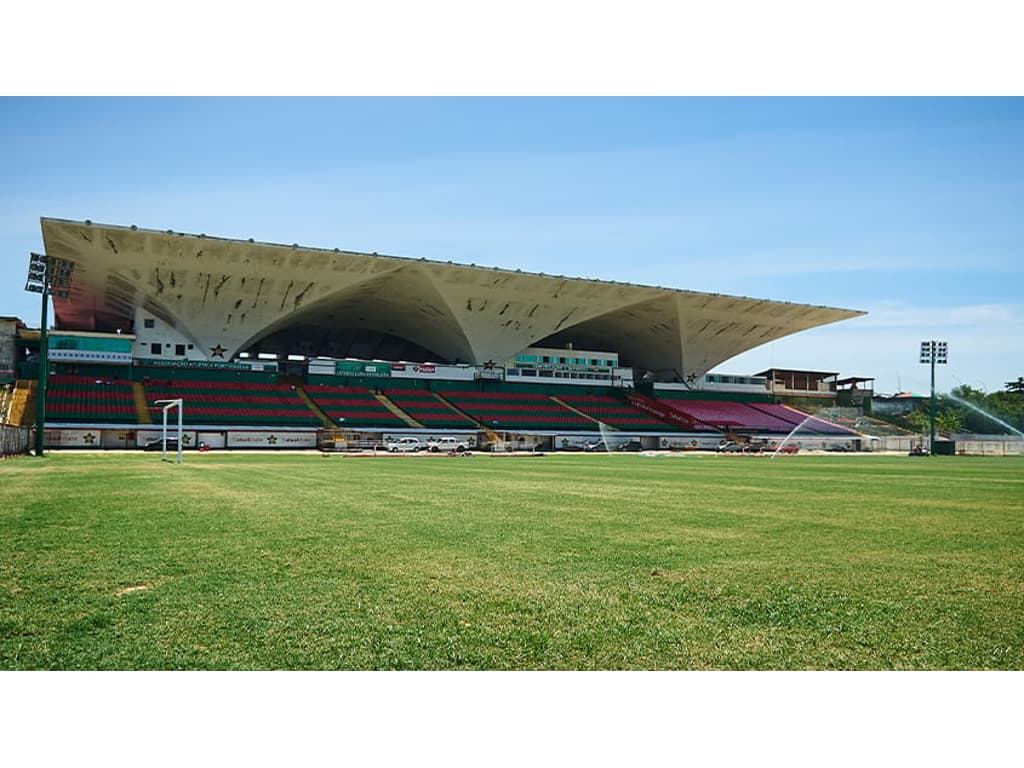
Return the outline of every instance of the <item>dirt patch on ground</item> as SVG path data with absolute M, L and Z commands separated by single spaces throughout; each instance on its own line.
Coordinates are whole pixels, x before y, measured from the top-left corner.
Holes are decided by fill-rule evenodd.
M 119 597 L 135 592 L 148 590 L 159 586 L 170 579 L 165 578 L 161 578 L 150 582 L 147 582 L 137 585 L 127 587 L 117 590 L 114 594 Z
M 138 591 L 147 590 L 152 588 L 152 584 L 144 584 L 125 588 L 116 591 L 114 596 L 123 596 L 123 595 Z

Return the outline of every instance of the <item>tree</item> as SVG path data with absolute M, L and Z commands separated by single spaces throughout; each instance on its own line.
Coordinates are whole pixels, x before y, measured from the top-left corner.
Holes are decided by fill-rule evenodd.
M 927 432 L 930 428 L 930 416 L 928 411 L 923 409 L 917 409 L 905 415 L 903 420 L 913 429 L 922 432 Z
M 936 427 L 938 431 L 947 434 L 962 431 L 964 424 L 966 412 L 961 409 L 949 408 L 936 414 Z
M 967 385 L 961 385 L 950 391 L 949 399 L 962 405 L 967 405 L 969 410 L 963 411 L 963 420 L 962 431 L 983 434 L 1001 433 L 1008 432 L 1006 425 L 1017 430 L 1024 429 L 1024 377 L 1020 377 L 1017 382 L 1007 382 L 1006 389 L 986 394 L 985 392 Z M 950 402 L 947 407 L 953 407 Z
M 984 403 L 986 398 L 986 394 L 983 390 L 972 387 L 966 384 L 961 384 L 951 390 L 950 395 L 954 398 L 974 403 L 980 405 Z

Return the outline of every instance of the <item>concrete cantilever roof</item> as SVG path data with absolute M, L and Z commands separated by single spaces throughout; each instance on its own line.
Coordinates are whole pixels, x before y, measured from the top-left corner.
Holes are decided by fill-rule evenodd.
M 374 328 L 413 343 L 448 361 L 501 362 L 531 344 L 559 345 L 570 342 L 577 348 L 619 352 L 622 363 L 650 370 L 671 369 L 688 378 L 700 376 L 718 364 L 749 349 L 796 332 L 865 314 L 858 311 L 576 278 L 572 278 L 399 257 L 262 243 L 45 218 L 41 225 L 46 254 L 76 262 L 73 287 L 68 299 L 54 299 L 58 327 L 83 330 L 130 330 L 138 307 L 172 324 L 199 349 L 223 348 L 225 359 L 292 325 Z

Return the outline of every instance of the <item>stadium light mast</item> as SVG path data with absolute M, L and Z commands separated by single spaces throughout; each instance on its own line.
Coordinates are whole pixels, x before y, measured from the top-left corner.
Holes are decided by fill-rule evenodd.
M 931 376 L 930 411 L 930 454 L 935 456 L 936 436 L 936 404 L 935 381 L 935 364 L 947 364 L 948 352 L 947 341 L 921 341 L 920 354 L 920 364 L 930 364 Z
M 38 379 L 36 399 L 36 428 L 35 451 L 37 457 L 42 457 L 44 453 L 45 419 L 45 405 L 48 376 L 48 339 L 47 335 L 48 315 L 48 303 L 51 296 L 66 298 L 70 290 L 74 263 L 67 260 L 31 252 L 25 291 L 41 294 L 40 349 L 38 364 Z

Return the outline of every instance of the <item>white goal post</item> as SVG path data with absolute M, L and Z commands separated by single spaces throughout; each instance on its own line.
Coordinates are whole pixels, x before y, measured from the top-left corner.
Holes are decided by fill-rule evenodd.
M 162 461 L 167 461 L 167 443 L 168 411 L 175 408 L 177 409 L 178 420 L 177 435 L 177 463 L 182 463 L 183 438 L 183 399 L 162 400 L 156 400 L 154 405 L 163 406 L 162 441 Z

